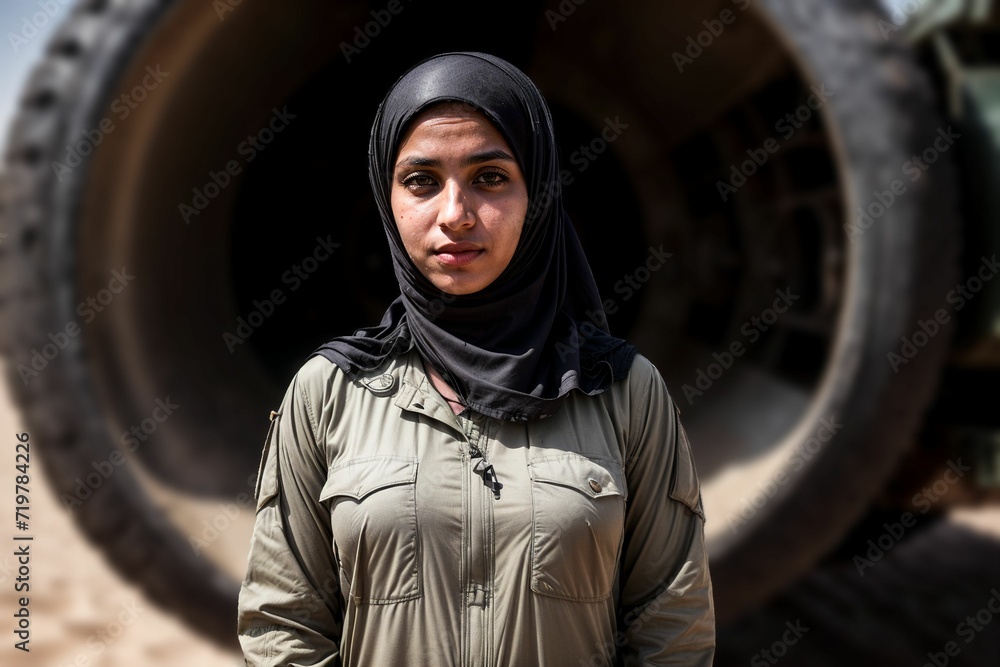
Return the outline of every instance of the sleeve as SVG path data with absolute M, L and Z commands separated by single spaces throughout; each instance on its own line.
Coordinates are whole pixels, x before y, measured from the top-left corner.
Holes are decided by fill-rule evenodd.
M 689 444 L 676 408 L 656 367 L 643 358 L 632 392 L 625 467 L 628 495 L 621 566 L 618 627 L 624 634 L 620 664 L 627 667 L 661 665 L 712 666 L 715 649 L 715 618 L 708 559 L 704 539 L 704 517 L 699 483 Z
M 299 373 L 289 386 L 279 410 L 271 413 L 271 422 L 265 442 L 256 489 L 257 508 L 246 573 L 239 595 L 238 614 L 238 633 L 246 664 L 251 667 L 332 667 L 341 665 L 339 647 L 342 625 L 341 601 L 328 512 L 318 500 L 327 472 L 325 452 L 316 442 L 313 416 Z

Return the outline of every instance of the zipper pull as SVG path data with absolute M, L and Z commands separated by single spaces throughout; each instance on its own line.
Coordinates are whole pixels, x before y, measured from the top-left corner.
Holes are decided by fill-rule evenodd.
M 475 445 L 471 445 L 471 458 L 476 459 L 480 459 L 473 465 L 473 471 L 482 477 L 485 485 L 492 491 L 496 500 L 500 499 L 500 490 L 504 484 L 499 482 L 494 467 Z

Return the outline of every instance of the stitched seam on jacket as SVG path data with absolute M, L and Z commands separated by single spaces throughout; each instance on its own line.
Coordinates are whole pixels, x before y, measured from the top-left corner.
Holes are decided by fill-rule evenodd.
M 312 405 L 303 387 L 299 384 L 298 389 L 300 397 L 305 404 L 307 416 L 313 441 L 319 446 L 319 440 L 317 436 L 318 432 L 318 423 L 315 417 Z
M 629 439 L 629 443 L 632 447 L 632 452 L 627 452 L 627 456 L 624 464 L 623 475 L 625 475 L 627 481 L 627 469 L 631 467 L 638 452 L 638 445 L 635 425 L 636 412 L 630 400 Z M 651 375 L 650 380 L 646 385 L 641 399 L 638 403 L 647 409 L 643 412 L 648 412 L 649 404 L 649 397 L 652 385 L 656 380 L 655 375 Z

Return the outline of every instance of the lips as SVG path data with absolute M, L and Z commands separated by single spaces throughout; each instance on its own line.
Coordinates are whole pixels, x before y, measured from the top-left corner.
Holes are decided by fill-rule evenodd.
M 451 266 L 461 266 L 469 263 L 473 261 L 485 252 L 481 247 L 471 243 L 466 242 L 462 243 L 452 243 L 443 245 L 433 251 L 441 263 Z

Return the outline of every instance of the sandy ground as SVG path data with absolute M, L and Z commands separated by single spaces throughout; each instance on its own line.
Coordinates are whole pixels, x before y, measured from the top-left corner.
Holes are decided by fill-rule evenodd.
M 26 430 L 4 383 L 0 383 L 0 426 L 7 446 L 0 460 L 0 500 L 4 500 L 0 536 L 0 666 L 38 665 L 48 667 L 233 667 L 243 664 L 240 654 L 213 645 L 149 601 L 140 589 L 122 580 L 97 550 L 88 543 L 52 492 L 38 463 L 31 466 L 30 559 L 30 653 L 16 650 L 14 633 L 21 594 L 15 591 L 18 569 L 14 523 L 14 435 Z M 748 664 L 766 639 L 776 637 L 790 613 L 815 617 L 817 630 L 796 651 L 803 664 L 822 665 L 835 646 L 852 656 L 870 655 L 873 646 L 894 635 L 909 649 L 902 662 L 884 661 L 881 665 L 920 664 L 926 638 L 932 648 L 945 643 L 955 625 L 950 619 L 926 624 L 936 608 L 953 605 L 974 610 L 985 592 L 1000 579 L 1000 503 L 954 511 L 939 532 L 922 540 L 930 544 L 899 552 L 900 565 L 880 568 L 889 583 L 869 586 L 870 579 L 818 571 L 807 577 L 805 583 L 721 637 L 718 665 Z M 212 557 L 232 576 L 240 576 L 252 519 L 247 512 L 213 547 Z M 161 489 L 149 488 L 151 495 L 167 508 L 176 524 L 193 528 L 219 511 L 212 503 L 195 504 Z M 848 588 L 856 610 L 881 609 L 881 618 L 900 618 L 894 626 L 867 625 L 877 636 L 870 642 L 839 606 Z M 991 665 L 1000 650 L 1000 625 L 993 626 L 965 651 L 963 665 Z M 912 583 L 930 579 L 934 582 L 926 593 L 914 597 Z M 972 560 L 955 559 L 955 555 L 971 554 Z M 911 620 L 906 620 L 914 608 L 921 611 Z M 886 592 L 894 602 L 886 607 Z
M 147 600 L 141 590 L 123 581 L 81 534 L 49 488 L 39 465 L 31 465 L 30 545 L 30 638 L 28 654 L 15 648 L 15 614 L 19 608 L 18 600 L 24 593 L 15 592 L 18 563 L 15 543 L 13 499 L 15 487 L 14 452 L 15 434 L 25 430 L 19 415 L 13 405 L 5 382 L 0 385 L 0 432 L 4 437 L 6 457 L 0 457 L 0 498 L 4 499 L 0 535 L 0 664 L 7 666 L 35 665 L 47 667 L 230 667 L 244 664 L 240 655 L 213 646 Z

